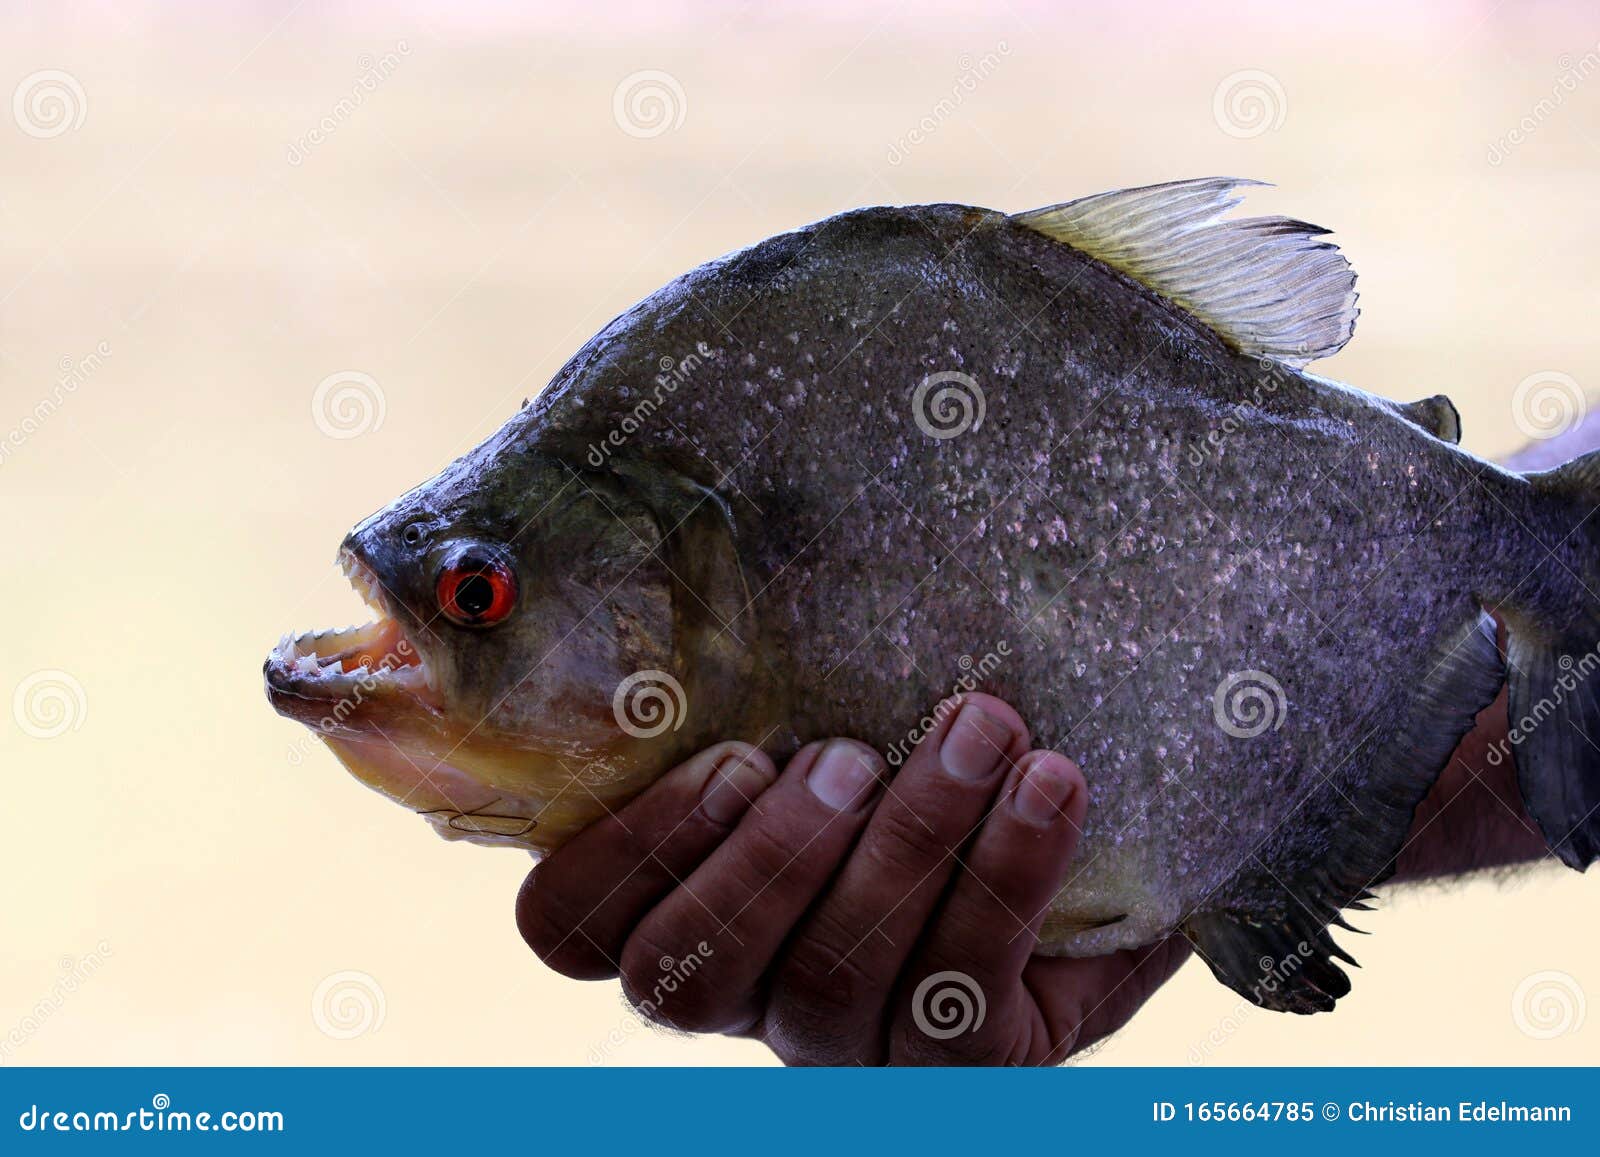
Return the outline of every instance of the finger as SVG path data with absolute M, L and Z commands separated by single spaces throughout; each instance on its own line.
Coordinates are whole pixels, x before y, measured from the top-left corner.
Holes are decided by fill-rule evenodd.
M 1033 950 L 1047 908 L 1064 881 L 1085 813 L 1087 793 L 1078 767 L 1054 751 L 1036 751 L 1024 756 L 995 810 L 985 822 L 896 997 L 896 1019 L 890 1034 L 890 1054 L 895 1063 L 982 1064 L 1021 1063 L 1045 1035 L 1041 1016 L 1022 986 L 1022 972 Z
M 622 949 L 631 930 L 650 909 L 703 861 L 776 778 L 775 767 L 765 754 L 745 743 L 729 742 L 709 748 L 672 770 L 623 808 L 589 826 L 530 872 L 519 893 L 516 909 L 518 926 L 526 942 L 546 964 L 560 973 L 584 980 L 617 977 Z
M 1048 1031 L 1044 1054 L 1029 1059 L 1042 1064 L 1058 1064 L 1121 1028 L 1161 985 L 1165 983 L 1191 955 L 1191 945 L 1181 933 L 1154 944 L 1097 957 L 1077 958 L 1033 956 L 1024 969 L 1024 983 L 1040 1008 Z
M 865 823 L 886 769 L 878 753 L 854 741 L 837 739 L 803 748 L 740 826 L 692 875 L 646 916 L 625 945 L 621 959 L 624 992 L 650 1017 L 687 1031 L 734 1032 L 748 1030 L 758 1018 L 764 977 L 784 940 L 829 881 Z M 681 964 L 694 962 L 687 976 Z
M 957 856 L 989 810 L 1009 771 L 1028 749 L 1027 729 L 1015 711 L 993 696 L 974 694 L 943 701 L 934 711 L 935 729 L 924 737 L 889 786 L 836 880 L 785 950 L 774 974 L 764 1039 L 787 1063 L 843 1065 L 849 1063 L 880 1064 L 884 1058 L 884 1013 L 897 978 L 958 865 Z

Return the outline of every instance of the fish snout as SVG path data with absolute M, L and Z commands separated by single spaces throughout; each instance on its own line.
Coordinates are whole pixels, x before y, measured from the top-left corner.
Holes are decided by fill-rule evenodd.
M 406 540 L 408 523 L 404 518 L 396 519 L 387 512 L 381 512 L 361 522 L 346 535 L 339 548 L 338 563 L 371 604 L 394 612 L 393 602 L 405 602 L 408 586 L 404 577 L 416 569 L 417 552 Z

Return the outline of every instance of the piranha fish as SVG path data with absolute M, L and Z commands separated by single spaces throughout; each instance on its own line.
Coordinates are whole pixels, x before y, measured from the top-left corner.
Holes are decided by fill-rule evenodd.
M 1081 957 L 1149 943 L 1181 929 L 1222 981 L 1265 1008 L 1327 1010 L 1350 988 L 1331 930 L 1391 872 L 1419 802 L 1508 671 L 1520 791 L 1556 856 L 1582 870 L 1600 853 L 1600 605 L 1600 453 L 1540 474 L 1515 475 L 1458 449 L 1458 414 L 1443 396 L 1403 405 L 1304 372 L 1348 342 L 1357 316 L 1353 270 L 1322 229 L 1287 217 L 1230 217 L 1246 180 L 1202 179 L 1108 193 L 1016 215 L 950 204 L 850 211 L 698 267 L 612 321 L 495 435 L 352 530 L 338 560 L 378 618 L 367 626 L 284 638 L 264 666 L 272 706 L 315 729 L 352 773 L 455 839 L 547 852 L 701 746 L 742 737 L 781 757 L 811 739 L 845 733 L 902 756 L 942 695 L 974 686 L 1012 702 L 1034 733 L 1083 767 L 1092 797 L 1074 871 L 1047 916 L 1039 951 Z M 1490 610 L 1508 631 L 1502 659 Z

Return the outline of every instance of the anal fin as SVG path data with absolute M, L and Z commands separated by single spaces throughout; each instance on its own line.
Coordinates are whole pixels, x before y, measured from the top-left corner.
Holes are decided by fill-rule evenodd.
M 1497 695 L 1504 674 L 1491 617 L 1481 614 L 1434 647 L 1398 727 L 1372 755 L 1365 783 L 1346 793 L 1326 783 L 1288 821 L 1299 830 L 1270 835 L 1230 883 L 1223 901 L 1195 912 L 1181 927 L 1220 981 L 1263 1008 L 1300 1013 L 1327 1011 L 1350 990 L 1349 978 L 1336 961 L 1356 962 L 1333 941 L 1329 925 L 1345 926 L 1340 910 L 1363 907 L 1373 885 L 1391 875 L 1419 804 L 1478 715 Z M 1323 832 L 1325 842 L 1307 855 L 1305 831 Z

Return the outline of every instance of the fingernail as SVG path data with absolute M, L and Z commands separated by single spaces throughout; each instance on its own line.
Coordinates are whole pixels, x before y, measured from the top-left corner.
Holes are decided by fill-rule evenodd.
M 842 740 L 832 740 L 824 747 L 808 774 L 806 782 L 813 794 L 826 805 L 836 811 L 859 811 L 869 800 L 876 785 L 879 765 L 877 757 L 857 744 Z
M 748 753 L 726 756 L 716 767 L 704 787 L 700 806 L 703 813 L 715 823 L 728 826 L 738 820 L 770 783 L 766 768 L 750 758 Z
M 1014 739 L 1013 729 L 1002 720 L 984 711 L 975 704 L 968 703 L 962 707 L 939 749 L 941 765 L 947 773 L 958 779 L 971 782 L 986 779 L 1005 763 L 1005 754 Z
M 1035 826 L 1047 827 L 1065 817 L 1065 807 L 1076 785 L 1076 777 L 1072 775 L 1070 765 L 1064 757 L 1053 753 L 1036 758 L 1028 768 L 1013 796 L 1012 805 L 1018 817 Z

